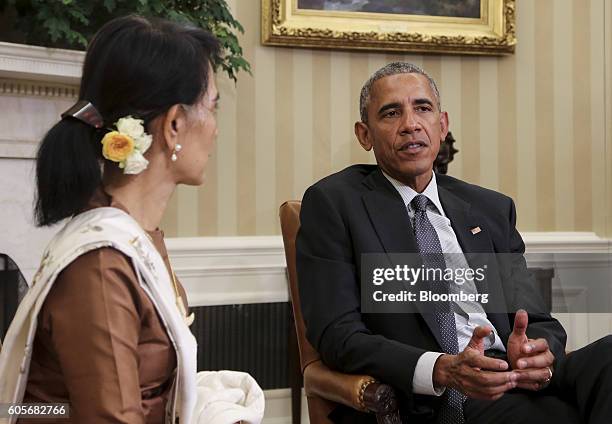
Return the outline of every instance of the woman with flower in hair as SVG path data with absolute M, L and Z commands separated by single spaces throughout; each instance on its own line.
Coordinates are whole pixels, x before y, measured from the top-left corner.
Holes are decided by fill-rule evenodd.
M 85 59 L 78 101 L 46 135 L 38 151 L 36 217 L 43 227 L 71 218 L 50 243 L 30 289 L 21 304 L 5 340 L 0 357 L 0 402 L 69 403 L 72 422 L 175 423 L 177 416 L 182 424 L 193 422 L 196 402 L 196 342 L 188 327 L 194 317 L 187 313 L 186 296 L 170 265 L 159 224 L 177 184 L 200 185 L 204 180 L 206 167 L 217 133 L 215 113 L 219 99 L 212 67 L 220 51 L 219 43 L 208 31 L 130 15 L 113 20 L 101 28 L 90 43 Z

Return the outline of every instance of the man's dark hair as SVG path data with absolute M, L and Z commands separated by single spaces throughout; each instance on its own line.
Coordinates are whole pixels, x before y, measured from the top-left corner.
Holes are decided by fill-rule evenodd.
M 370 100 L 372 87 L 375 82 L 383 77 L 400 74 L 409 73 L 414 73 L 422 75 L 426 77 L 434 94 L 437 107 L 440 112 L 441 108 L 441 104 L 439 91 L 435 82 L 424 70 L 413 64 L 405 62 L 392 62 L 377 70 L 365 83 L 362 88 L 360 96 L 360 117 L 362 122 L 367 123 L 368 119 L 367 114 L 367 109 Z

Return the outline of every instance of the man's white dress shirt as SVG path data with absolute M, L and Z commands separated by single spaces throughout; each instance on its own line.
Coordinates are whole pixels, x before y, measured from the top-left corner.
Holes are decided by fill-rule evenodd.
M 383 174 L 397 190 L 405 204 L 412 224 L 415 212 L 410 202 L 419 194 L 426 196 L 430 201 L 426 213 L 438 236 L 442 250 L 445 255 L 448 267 L 449 258 L 455 262 L 454 266 L 467 268 L 468 266 L 450 221 L 446 216 L 441 203 L 439 199 L 435 173 L 432 172 L 432 177 L 428 185 L 422 193 L 418 193 L 410 187 L 394 179 L 383 172 Z M 487 326 L 492 328 L 496 339 L 492 344 L 490 339 L 485 339 L 485 350 L 492 348 L 505 352 L 505 348 L 493 325 L 488 319 L 484 310 L 479 303 L 471 303 L 469 310 L 478 312 L 472 313 L 455 314 L 459 352 L 463 351 L 471 339 L 474 329 L 478 326 Z M 444 353 L 436 352 L 425 352 L 417 362 L 413 379 L 413 393 L 418 394 L 440 396 L 445 390 L 435 390 L 433 383 L 433 371 L 436 360 Z M 463 289 L 476 293 L 476 289 L 472 282 L 463 285 Z

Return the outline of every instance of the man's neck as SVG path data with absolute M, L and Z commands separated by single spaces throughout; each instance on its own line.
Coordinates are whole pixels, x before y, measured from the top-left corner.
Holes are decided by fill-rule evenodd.
M 411 176 L 407 177 L 403 175 L 399 175 L 397 176 L 390 174 L 383 170 L 387 175 L 405 185 L 409 187 L 418 193 L 423 193 L 427 187 L 430 183 L 433 177 L 433 170 L 429 173 L 418 175 L 414 177 Z

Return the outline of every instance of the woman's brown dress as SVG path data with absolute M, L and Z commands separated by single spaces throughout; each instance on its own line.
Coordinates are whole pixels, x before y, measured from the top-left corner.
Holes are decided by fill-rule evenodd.
M 47 403 L 66 402 L 70 403 L 70 421 L 61 419 L 61 423 L 163 423 L 176 367 L 175 351 L 153 304 L 139 284 L 129 258 L 113 248 L 99 248 L 79 257 L 61 272 L 49 293 L 40 312 L 24 403 L 43 402 Z M 122 205 L 116 202 L 102 190 L 98 190 L 88 205 L 88 209 L 104 206 L 117 207 L 129 213 Z M 163 232 L 158 230 L 149 234 L 169 270 L 170 266 L 163 238 Z M 182 297 L 186 299 L 183 288 L 179 285 Z M 20 423 L 29 422 L 21 418 Z

